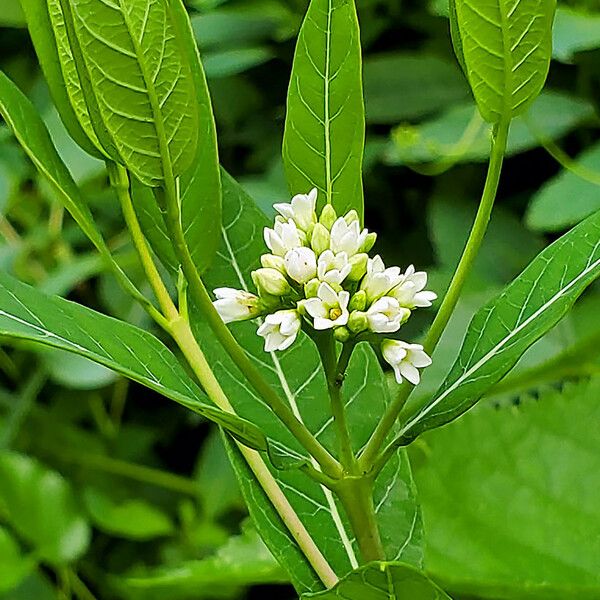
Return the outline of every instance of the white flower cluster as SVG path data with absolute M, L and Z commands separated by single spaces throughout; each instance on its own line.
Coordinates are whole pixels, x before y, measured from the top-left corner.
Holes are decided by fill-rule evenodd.
M 318 330 L 332 329 L 337 341 L 344 342 L 354 337 L 372 334 L 389 334 L 397 332 L 416 308 L 430 306 L 437 294 L 425 290 L 427 276 L 425 272 L 416 272 L 411 264 L 403 274 L 399 267 L 386 267 L 379 256 L 370 258 L 368 254 L 376 241 L 376 234 L 361 228 L 356 210 L 338 218 L 332 205 L 326 205 L 317 219 L 316 209 L 317 190 L 313 189 L 310 193 L 297 195 L 288 203 L 276 204 L 277 216 L 273 228 L 264 228 L 264 240 L 271 253 L 261 256 L 262 267 L 251 273 L 259 295 L 229 288 L 216 288 L 214 306 L 226 323 L 254 318 L 264 317 L 257 333 L 264 338 L 266 351 L 284 350 L 294 342 L 303 324 Z M 432 363 L 420 345 L 384 338 L 381 347 L 384 358 L 393 367 L 398 383 L 404 378 L 414 384 L 419 382 L 419 369 Z

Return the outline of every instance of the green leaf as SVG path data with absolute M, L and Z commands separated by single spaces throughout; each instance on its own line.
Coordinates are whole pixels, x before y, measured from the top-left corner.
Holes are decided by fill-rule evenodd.
M 321 442 L 333 452 L 337 449 L 324 376 L 317 351 L 312 342 L 304 335 L 286 352 L 269 354 L 264 352 L 262 340 L 256 333 L 257 323 L 244 322 L 233 325 L 234 335 L 262 370 L 263 374 Z M 258 265 L 260 256 L 265 250 L 262 231 L 268 220 L 230 177 L 224 177 L 224 203 L 223 242 L 214 264 L 206 276 L 207 285 L 216 288 L 224 285 L 240 288 L 251 288 L 250 272 Z M 344 515 L 329 491 L 309 479 L 304 473 L 296 470 L 273 472 L 287 498 L 335 572 L 342 577 L 358 565 L 358 553 Z M 400 453 L 386 468 L 376 485 L 375 500 L 386 555 L 419 564 L 420 559 L 420 519 L 415 498 L 415 491 L 406 454 Z M 355 451 L 364 444 L 389 400 L 386 384 L 377 359 L 368 344 L 361 344 L 353 355 L 343 390 Z M 256 424 L 285 452 L 309 460 L 304 450 L 251 390 L 241 374 L 235 369 L 204 324 L 197 322 L 197 332 L 203 348 L 213 359 L 213 369 L 238 413 Z M 299 591 L 314 591 L 314 574 L 299 582 L 298 551 L 292 542 L 281 543 L 290 537 L 265 506 L 266 500 L 245 466 L 233 454 L 242 489 L 261 534 L 272 551 L 287 569 Z
M 425 405 L 408 411 L 399 434 L 400 439 L 410 441 L 427 429 L 440 426 L 458 417 L 476 403 L 483 394 L 495 384 L 510 370 L 529 347 L 563 317 L 586 287 L 600 275 L 600 211 L 592 216 L 541 252 L 523 272 L 497 297 L 478 311 L 469 325 L 462 347 L 454 365 L 434 398 Z
M 44 348 L 41 353 L 43 364 L 53 382 L 70 389 L 85 390 L 92 390 L 105 387 L 114 383 L 118 377 L 115 372 L 86 358 L 63 350 Z
M 600 505 L 597 500 L 600 471 L 600 438 L 597 425 L 600 414 L 600 379 L 565 385 L 563 391 L 546 391 L 536 400 L 524 397 L 518 405 L 484 403 L 458 421 L 422 436 L 427 450 L 421 454 L 415 445 L 415 472 L 426 525 L 426 565 L 428 572 L 450 590 L 458 594 L 493 599 L 566 599 L 591 600 L 600 596 L 600 572 L 597 565 L 600 552 Z
M 0 595 L 0 600 L 30 600 L 34 598 L 37 600 L 59 600 L 56 589 L 54 587 L 45 576 L 39 573 L 35 573 L 28 577 L 16 588 L 5 594 Z
M 266 440 L 261 430 L 251 423 L 203 402 L 204 394 L 191 380 L 173 354 L 154 336 L 132 325 L 98 313 L 88 308 L 55 296 L 47 296 L 5 274 L 0 272 L 0 333 L 8 338 L 30 340 L 78 354 L 103 365 L 158 392 L 224 427 L 230 433 L 251 447 L 262 450 L 266 449 Z
M 14 453 L 2 452 L 0 456 L 0 505 L 5 513 L 7 521 L 25 540 L 33 546 L 37 556 L 55 566 L 67 564 L 77 559 L 86 551 L 90 538 L 90 529 L 76 502 L 73 491 L 68 482 L 57 473 L 46 468 L 28 457 Z
M 141 499 L 131 499 L 119 503 L 100 491 L 92 488 L 84 490 L 83 500 L 88 513 L 94 525 L 103 531 L 117 537 L 143 541 L 173 534 L 175 530 L 172 520 L 162 511 Z
M 413 600 L 451 600 L 448 596 L 422 573 L 410 565 L 394 562 L 379 562 L 366 565 L 352 572 L 343 579 L 332 589 L 316 594 L 307 594 L 302 596 L 302 600 L 312 598 L 326 600 L 396 600 L 402 598 Z
M 35 567 L 35 558 L 24 556 L 17 542 L 4 527 L 0 526 L 0 594 L 11 590 L 19 585 Z
M 573 170 L 565 169 L 555 177 L 548 180 L 538 192 L 531 198 L 526 215 L 527 225 L 532 229 L 538 231 L 560 231 L 576 224 L 591 214 L 600 209 L 600 144 L 596 144 L 585 151 L 576 159 Z M 579 173 L 580 168 L 597 178 L 596 182 L 582 178 Z
M 0 71 L 0 112 L 12 130 L 21 145 L 38 170 L 48 181 L 64 205 L 84 232 L 98 249 L 106 248 L 103 240 L 95 224 L 91 213 L 71 175 L 58 154 L 55 147 L 41 118 L 29 99 L 23 94 L 9 78 Z
M 233 590 L 237 587 L 274 583 L 287 583 L 287 577 L 254 530 L 248 528 L 242 535 L 231 537 L 224 546 L 218 549 L 214 556 L 210 556 L 202 560 L 189 560 L 175 565 L 151 569 L 125 577 L 123 581 L 123 587 L 130 591 L 150 593 L 151 597 L 174 598 L 208 598 L 221 597 L 220 591 Z M 234 597 L 230 592 L 222 597 Z
M 361 168 L 364 143 L 364 109 L 362 93 L 360 36 L 354 0 L 312 0 L 299 34 L 289 87 L 283 149 L 284 163 L 289 186 L 293 194 L 306 193 L 315 186 L 319 191 L 320 207 L 325 203 L 332 204 L 340 215 L 354 208 L 361 216 L 363 212 L 363 197 Z
M 572 62 L 578 52 L 596 49 L 600 47 L 600 12 L 592 13 L 574 8 L 563 6 L 558 8 L 553 31 L 553 57 L 559 61 L 568 63 Z
M 58 0 L 21 0 L 21 4 L 26 17 L 28 28 L 43 72 L 54 102 L 63 122 L 73 139 L 85 150 L 92 155 L 101 158 L 102 154 L 99 150 L 99 143 L 91 126 L 90 117 L 86 106 L 70 48 L 66 44 L 64 24 L 58 11 Z M 50 18 L 49 7 L 53 10 L 54 26 Z
M 183 45 L 187 58 L 190 63 L 197 96 L 199 142 L 196 151 L 196 155 L 191 165 L 181 177 L 181 201 L 182 223 L 186 239 L 196 266 L 201 273 L 212 263 L 220 241 L 221 203 L 221 187 L 215 125 L 207 83 L 186 11 L 180 0 L 170 0 L 173 21 Z M 151 190 L 135 181 L 132 183 L 133 201 L 142 229 L 155 252 L 165 267 L 173 274 L 177 274 L 179 266 L 160 208 Z
M 401 125 L 392 132 L 392 142 L 387 149 L 384 158 L 385 162 L 392 165 L 450 160 L 454 162 L 486 161 L 489 156 L 491 126 L 481 122 L 480 116 L 474 114 L 477 109 L 470 103 L 452 108 L 441 115 L 416 126 Z M 583 100 L 554 92 L 545 92 L 535 101 L 527 114 L 516 118 L 512 123 L 508 142 L 507 155 L 512 156 L 539 146 L 539 136 L 533 133 L 529 124 L 546 139 L 551 140 L 560 138 L 586 120 L 593 118 L 594 112 L 592 105 Z
M 433 54 L 398 52 L 371 56 L 364 61 L 364 84 L 367 121 L 371 123 L 396 123 L 402 120 L 418 118 L 449 107 L 454 104 L 466 102 L 469 98 L 469 89 L 456 66 L 449 61 L 440 58 Z
M 122 163 L 146 185 L 159 186 L 167 177 L 183 175 L 195 157 L 198 134 L 198 116 L 195 108 L 196 92 L 188 57 L 184 52 L 181 32 L 172 15 L 166 2 L 159 0 L 104 1 L 100 0 L 71 0 L 69 4 L 70 16 L 65 13 L 65 20 L 72 18 L 73 30 L 78 42 L 71 41 L 72 51 L 78 46 L 84 65 L 77 66 L 80 79 L 89 79 L 90 87 L 98 104 L 99 115 L 116 149 L 116 155 L 111 152 L 111 158 Z M 85 89 L 86 102 L 90 110 L 90 93 Z M 68 6 L 61 0 L 64 9 Z
M 464 69 L 483 118 L 492 123 L 510 119 L 523 112 L 542 90 L 549 69 L 552 45 L 552 25 L 557 0 L 493 0 L 483 3 L 473 0 L 451 0 L 452 6 L 450 13 L 453 24 L 453 39 L 460 62 L 464 61 Z

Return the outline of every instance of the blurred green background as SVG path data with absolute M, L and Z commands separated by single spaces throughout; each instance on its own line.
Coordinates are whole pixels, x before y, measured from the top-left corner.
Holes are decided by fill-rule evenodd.
M 76 356 L 24 344 L 0 350 L 0 600 L 125 600 L 295 597 L 284 575 L 254 533 L 217 434 L 208 424 L 152 393 Z M 597 285 L 586 294 L 571 316 L 531 349 L 508 379 L 463 420 L 418 441 L 411 450 L 427 528 L 427 569 L 458 598 L 600 598 L 600 479 L 599 395 L 600 304 Z M 379 233 L 377 248 L 387 262 L 430 270 L 430 288 L 442 294 L 462 250 L 484 181 L 490 129 L 480 120 L 450 47 L 446 0 L 357 0 L 364 51 L 364 78 L 368 127 L 365 166 L 366 225 Z M 560 1 L 555 26 L 553 62 L 546 90 L 527 114 L 514 122 L 495 215 L 465 295 L 417 394 L 431 393 L 451 365 L 472 312 L 509 282 L 543 247 L 600 206 L 600 0 Z M 222 164 L 239 179 L 265 212 L 288 197 L 280 156 L 287 86 L 296 36 L 307 0 L 188 0 L 189 9 L 213 96 Z M 26 158 L 6 126 L 0 123 L 0 267 L 28 283 L 146 327 L 152 327 L 145 314 L 126 297 Z M 86 155 L 68 137 L 50 101 L 16 0 L 2 0 L 0 11 L 0 66 L 33 100 L 43 114 L 58 149 L 84 191 L 110 245 L 123 267 L 138 281 L 142 276 L 100 162 Z M 408 335 L 418 336 L 432 314 L 413 319 Z

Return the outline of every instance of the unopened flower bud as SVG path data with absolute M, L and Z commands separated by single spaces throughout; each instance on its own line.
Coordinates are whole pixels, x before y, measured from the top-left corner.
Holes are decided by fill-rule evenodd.
M 304 285 L 304 290 L 306 298 L 316 297 L 318 293 L 318 289 L 321 282 L 318 278 L 314 278 Z
M 368 322 L 366 314 L 363 312 L 354 310 L 356 311 L 351 312 L 349 317 L 348 324 L 348 328 L 354 333 L 358 333 L 364 331 L 368 328 Z
M 252 272 L 252 278 L 261 295 L 264 293 L 274 296 L 283 296 L 289 294 L 291 291 L 291 287 L 282 273 L 272 268 L 261 268 Z
M 334 337 L 338 342 L 343 343 L 344 343 L 349 340 L 351 334 L 347 327 L 341 326 L 343 327 L 339 327 L 334 330 Z
M 242 321 L 260 316 L 264 307 L 260 299 L 255 295 L 242 290 L 238 290 L 230 288 L 218 288 L 213 291 L 217 299 L 213 303 L 215 308 L 225 323 L 237 321 Z
M 368 253 L 373 247 L 375 243 L 378 235 L 374 232 L 369 232 L 366 236 L 364 241 L 360 247 L 358 252 L 364 253 Z
M 366 307 L 367 301 L 367 294 L 362 290 L 358 290 L 352 297 L 349 304 L 349 310 L 354 311 L 364 311 Z
M 349 263 L 351 268 L 347 278 L 350 281 L 359 281 L 366 274 L 368 261 L 368 254 L 364 253 L 360 253 L 355 255 L 350 258 Z
M 330 229 L 337 218 L 337 215 L 335 210 L 331 204 L 326 204 L 321 213 L 318 221 L 328 229 Z
M 299 283 L 303 284 L 314 278 L 317 273 L 317 260 L 315 254 L 312 249 L 304 247 L 300 247 L 291 250 L 286 253 L 284 261 L 286 271 L 290 278 Z
M 352 208 L 344 217 L 344 219 L 349 226 L 353 221 L 359 221 L 359 217 L 357 211 L 353 209 Z
M 326 251 L 329 247 L 330 239 L 330 234 L 328 229 L 321 223 L 317 223 L 312 230 L 311 245 L 312 248 L 317 255 L 317 256 L 321 254 Z
M 282 273 L 285 273 L 285 263 L 282 257 L 271 254 L 265 254 L 261 256 L 261 263 L 264 268 L 274 269 Z

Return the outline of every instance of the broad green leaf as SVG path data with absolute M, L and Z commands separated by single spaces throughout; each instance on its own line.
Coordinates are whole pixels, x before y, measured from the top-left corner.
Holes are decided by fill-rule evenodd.
M 585 151 L 576 159 L 575 165 L 576 169 L 582 169 L 587 173 L 596 177 L 596 182 L 582 177 L 577 171 L 565 169 L 555 177 L 548 180 L 538 192 L 531 198 L 526 215 L 527 225 L 532 229 L 538 231 L 560 231 L 576 224 L 594 212 L 600 209 L 600 144 L 596 144 Z
M 233 333 L 261 369 L 263 374 L 323 444 L 335 453 L 337 445 L 328 402 L 324 377 L 316 349 L 308 337 L 302 336 L 287 352 L 270 354 L 264 352 L 262 340 L 256 333 L 257 324 L 247 322 L 233 325 Z M 262 230 L 269 222 L 231 178 L 225 176 L 223 243 L 213 266 L 207 274 L 207 283 L 212 289 L 223 285 L 251 289 L 250 272 L 258 265 L 259 257 L 265 251 Z M 359 555 L 344 516 L 330 492 L 313 482 L 300 471 L 273 472 L 293 507 L 334 571 L 342 577 L 358 565 Z M 390 559 L 399 559 L 416 564 L 420 562 L 420 518 L 415 500 L 415 492 L 406 456 L 401 453 L 390 464 L 377 482 L 375 500 L 386 553 Z M 344 386 L 344 394 L 350 426 L 356 451 L 364 444 L 388 401 L 387 388 L 377 359 L 368 344 L 361 344 L 353 356 Z M 197 327 L 202 346 L 213 359 L 215 373 L 239 414 L 257 424 L 282 451 L 308 459 L 303 450 L 263 403 L 255 395 L 202 323 L 198 322 Z M 257 527 L 273 552 L 293 576 L 296 566 L 297 550 L 279 543 L 289 535 L 264 516 L 266 510 L 264 497 L 240 466 L 236 465 L 243 491 L 257 521 Z M 314 580 L 308 579 L 295 583 L 300 591 L 314 591 Z
M 55 566 L 65 565 L 77 559 L 86 551 L 90 538 L 90 529 L 78 505 L 70 484 L 57 473 L 48 469 L 32 459 L 16 453 L 2 452 L 0 456 L 0 506 L 5 514 L 7 522 L 32 546 L 37 556 Z
M 481 598 L 546 600 L 563 599 L 591 600 L 600 596 L 600 571 L 597 566 L 600 553 L 600 505 L 597 500 L 600 470 L 600 438 L 597 425 L 600 414 L 600 378 L 567 385 L 560 391 L 546 391 L 536 399 L 523 397 L 518 405 L 506 404 L 496 406 L 484 403 L 458 421 L 424 435 L 425 452 L 421 454 L 415 445 L 415 473 L 426 526 L 426 567 L 431 576 L 457 595 Z
M 19 0 L 4 0 L 3 9 L 0 15 L 0 26 L 5 27 L 21 27 L 25 26 L 25 17 L 20 5 Z
M 175 530 L 172 520 L 161 510 L 141 499 L 134 499 L 118 502 L 96 489 L 88 488 L 83 492 L 83 501 L 90 518 L 95 526 L 103 531 L 120 538 L 144 541 L 173 534 Z
M 75 59 L 81 83 L 87 78 L 97 104 L 100 117 L 115 147 L 117 155 L 110 154 L 115 161 L 122 162 L 146 185 L 159 187 L 166 177 L 182 175 L 191 164 L 195 155 L 198 135 L 198 116 L 195 108 L 196 90 L 180 27 L 175 21 L 167 3 L 162 0 L 117 0 L 113 1 L 93 0 L 69 0 L 70 16 L 65 12 L 67 25 L 71 18 L 76 42 L 71 43 L 72 51 L 81 51 L 81 60 Z M 91 100 L 89 91 L 84 88 L 89 110 Z M 68 6 L 61 0 L 64 11 Z
M 115 372 L 97 363 L 76 354 L 57 349 L 44 348 L 40 353 L 44 366 L 47 370 L 50 377 L 55 383 L 68 388 L 82 390 L 95 390 L 113 384 L 118 378 Z
M 24 555 L 18 543 L 4 527 L 0 526 L 0 594 L 11 590 L 19 585 L 35 567 L 35 558 Z
M 160 393 L 208 419 L 216 422 L 245 443 L 257 449 L 266 449 L 266 441 L 262 432 L 253 424 L 205 403 L 203 393 L 191 380 L 173 354 L 154 336 L 132 325 L 98 313 L 88 308 L 55 296 L 48 296 L 0 272 L 0 334 L 13 339 L 26 339 L 75 353 L 101 364 Z
M 558 8 L 553 31 L 553 57 L 562 62 L 571 63 L 578 52 L 596 49 L 600 47 L 600 11 L 592 13 L 588 11 L 563 6 Z
M 306 193 L 315 186 L 319 191 L 319 204 L 331 203 L 340 215 L 353 208 L 363 214 L 362 163 L 365 129 L 362 91 L 360 38 L 354 0 L 312 0 L 310 4 L 298 38 L 288 93 L 286 121 L 283 145 L 284 163 L 289 186 L 293 194 Z
M 54 102 L 67 129 L 75 141 L 85 150 L 94 156 L 101 157 L 102 155 L 98 148 L 99 143 L 92 128 L 70 49 L 64 44 L 65 40 L 64 22 L 57 12 L 58 0 L 21 0 L 21 4 L 27 20 L 27 25 L 43 72 Z M 49 8 L 54 12 L 54 28 L 50 17 Z M 63 43 L 57 44 L 57 39 Z
M 484 161 L 489 157 L 491 127 L 481 121 L 475 107 L 470 103 L 452 108 L 441 115 L 418 125 L 402 125 L 393 130 L 392 140 L 384 156 L 384 161 L 390 164 L 404 164 L 443 161 L 461 162 Z M 541 94 L 531 107 L 526 116 L 518 117 L 513 121 L 509 135 L 507 156 L 515 155 L 539 146 L 539 137 L 532 132 L 529 123 L 547 139 L 552 140 L 560 138 L 583 122 L 593 118 L 594 112 L 592 105 L 585 101 L 555 92 Z
M 433 54 L 398 52 L 371 56 L 364 61 L 364 89 L 367 121 L 371 123 L 386 123 L 395 124 L 402 120 L 419 118 L 437 111 L 446 109 L 453 104 L 462 103 L 469 99 L 469 90 L 458 68 L 449 61 L 440 58 Z
M 194 160 L 181 179 L 181 201 L 182 223 L 186 239 L 195 263 L 200 272 L 204 271 L 212 261 L 220 240 L 221 204 L 221 188 L 215 126 L 209 93 L 203 70 L 185 9 L 179 0 L 170 0 L 173 19 L 185 48 L 186 54 L 190 62 L 197 95 L 199 141 Z M 134 181 L 132 182 L 133 200 L 141 226 L 150 244 L 165 267 L 172 273 L 178 273 L 179 265 L 162 214 L 155 197 L 150 189 Z
M 236 588 L 243 586 L 277 583 L 287 583 L 287 577 L 254 530 L 248 528 L 243 534 L 232 538 L 212 556 L 199 560 L 190 560 L 168 566 L 150 569 L 124 577 L 122 581 L 123 588 L 129 591 L 150 594 L 150 598 L 194 598 L 237 597 Z
M 410 565 L 394 562 L 369 563 L 368 564 L 352 572 L 343 579 L 332 589 L 316 594 L 308 594 L 301 597 L 305 599 L 313 598 L 327 600 L 395 600 L 403 598 L 414 600 L 450 600 L 449 596 L 422 573 Z
M 542 90 L 549 69 L 552 47 L 552 25 L 557 0 L 491 0 L 483 3 L 477 0 L 451 0 L 450 16 L 453 22 L 453 41 L 483 118 L 492 123 L 510 119 L 523 112 Z
M 476 403 L 483 394 L 495 384 L 510 370 L 529 347 L 563 317 L 586 287 L 600 275 L 600 211 L 545 249 L 501 294 L 478 311 L 472 320 L 455 363 L 436 395 L 426 405 L 407 411 L 399 435 L 400 439 L 410 441 L 427 429 L 440 426 L 458 417 Z

